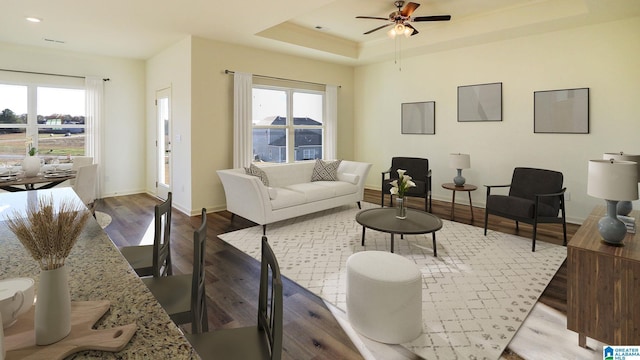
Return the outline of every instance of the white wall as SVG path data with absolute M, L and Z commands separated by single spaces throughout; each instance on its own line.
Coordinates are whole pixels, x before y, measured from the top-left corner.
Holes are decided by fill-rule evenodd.
M 409 156 L 428 157 L 433 170 L 434 198 L 451 201 L 451 193 L 441 188 L 442 183 L 452 181 L 456 170 L 448 168 L 448 154 L 454 152 L 471 153 L 471 169 L 462 171 L 468 182 L 480 188 L 472 194 L 475 205 L 484 206 L 485 194 L 484 184 L 508 184 L 514 167 L 527 166 L 551 169 L 563 172 L 570 199 L 567 203 L 567 217 L 574 222 L 581 222 L 590 212 L 593 206 L 604 202 L 586 195 L 587 167 L 589 159 L 601 158 L 604 152 L 623 151 L 636 154 L 640 153 L 640 67 L 637 62 L 640 55 L 640 17 L 632 19 L 463 48 L 449 51 L 402 59 L 402 72 L 392 61 L 355 68 L 355 159 L 374 163 L 367 181 L 367 187 L 380 189 L 380 171 L 387 169 L 393 156 Z M 533 134 L 533 91 L 590 87 L 590 134 Z M 457 123 L 457 86 L 503 82 L 503 122 Z M 400 135 L 400 103 L 420 101 L 436 101 L 436 135 Z
M 157 179 L 156 154 L 157 126 L 155 101 L 156 91 L 171 87 L 171 97 L 172 169 L 171 173 L 172 199 L 173 206 L 185 213 L 190 213 L 192 208 L 192 195 L 191 184 L 192 180 L 191 165 L 191 58 L 191 37 L 186 38 L 163 51 L 147 61 L 146 112 L 147 112 L 146 131 L 147 140 L 146 145 L 146 189 L 151 195 L 156 193 L 155 183 Z
M 145 65 L 143 61 L 137 60 L 73 53 L 65 51 L 0 43 L 0 68 L 6 69 L 83 76 L 97 76 L 110 79 L 105 85 L 105 101 L 104 112 L 105 131 L 102 135 L 103 151 L 103 160 L 100 168 L 102 179 L 102 197 L 143 192 L 145 188 L 144 143 L 145 136 L 144 109 Z

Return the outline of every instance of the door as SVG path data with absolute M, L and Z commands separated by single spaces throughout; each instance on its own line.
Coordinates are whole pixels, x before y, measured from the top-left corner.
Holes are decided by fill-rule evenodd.
M 156 182 L 156 196 L 164 200 L 168 199 L 168 194 L 171 190 L 172 169 L 171 142 L 171 88 L 166 88 L 156 92 L 156 123 L 157 127 L 156 152 L 157 175 Z

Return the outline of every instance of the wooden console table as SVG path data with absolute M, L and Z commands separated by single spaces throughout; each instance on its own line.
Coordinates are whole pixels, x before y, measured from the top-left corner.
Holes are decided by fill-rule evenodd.
M 595 208 L 569 242 L 567 251 L 568 277 L 567 296 L 568 300 L 567 317 L 567 328 L 579 334 L 579 345 L 586 348 L 586 336 L 609 345 L 640 345 L 640 282 L 640 233 L 626 235 L 622 246 L 612 246 L 603 242 L 597 228 L 599 219 L 606 213 L 605 205 Z M 640 211 L 635 210 L 630 215 L 640 222 Z

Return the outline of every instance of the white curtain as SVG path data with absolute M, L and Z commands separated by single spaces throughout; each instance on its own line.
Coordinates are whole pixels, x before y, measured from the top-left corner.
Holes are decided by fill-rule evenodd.
M 95 162 L 98 166 L 97 187 L 96 185 L 97 198 L 101 198 L 102 181 L 101 170 L 102 166 L 101 151 L 101 137 L 103 133 L 102 123 L 103 117 L 104 87 L 104 79 L 96 77 L 86 77 L 85 81 L 86 113 L 85 121 L 86 129 L 85 133 L 86 135 L 86 156 L 92 156 Z
M 234 151 L 233 168 L 248 167 L 253 159 L 252 136 L 252 74 L 248 73 L 234 72 Z
M 325 107 L 324 111 L 325 115 L 325 130 L 326 132 L 324 142 L 325 142 L 323 159 L 336 159 L 337 155 L 337 125 L 338 116 L 337 91 L 338 87 L 335 85 L 326 85 L 325 94 Z

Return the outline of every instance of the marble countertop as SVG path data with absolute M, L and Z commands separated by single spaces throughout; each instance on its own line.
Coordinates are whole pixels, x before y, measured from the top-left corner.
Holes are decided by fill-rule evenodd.
M 138 328 L 128 345 L 120 352 L 85 351 L 72 355 L 67 359 L 195 359 L 199 358 L 178 327 L 172 322 L 167 314 L 125 260 L 104 231 L 91 217 L 67 259 L 65 266 L 69 268 L 69 284 L 72 301 L 108 300 L 111 304 L 110 310 L 96 324 L 95 328 L 100 329 L 129 324 L 136 323 Z M 24 196 L 26 200 L 27 193 L 34 193 L 42 191 L 28 191 L 28 192 L 0 194 L 0 279 L 19 277 L 32 277 L 36 283 L 36 295 L 40 271 L 36 262 L 6 225 L 6 215 L 13 214 L 10 209 L 22 206 L 19 196 Z M 76 196 L 72 189 L 46 190 L 56 196 Z

